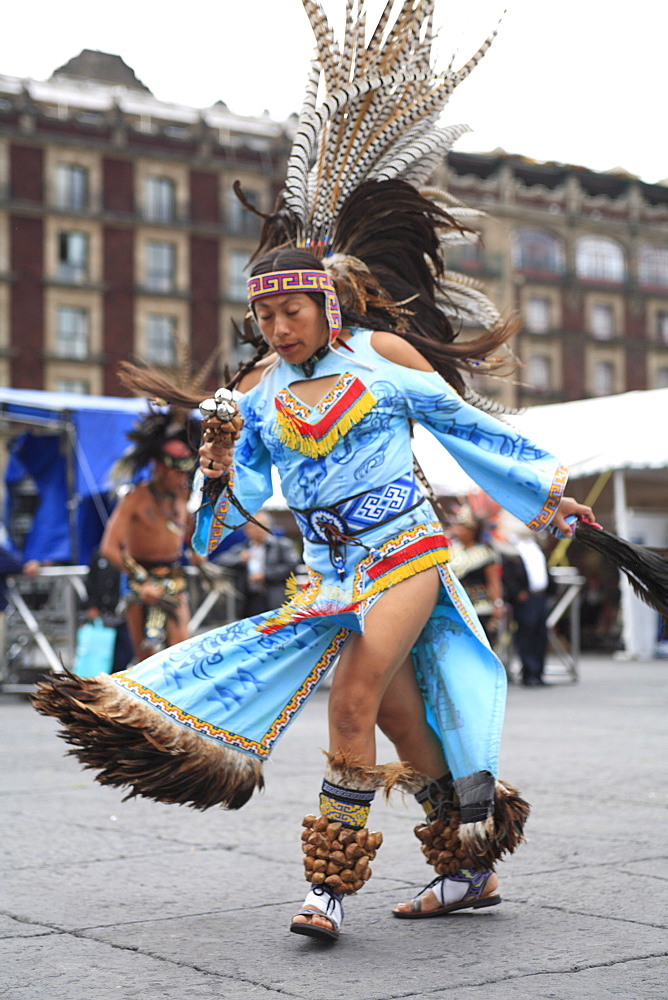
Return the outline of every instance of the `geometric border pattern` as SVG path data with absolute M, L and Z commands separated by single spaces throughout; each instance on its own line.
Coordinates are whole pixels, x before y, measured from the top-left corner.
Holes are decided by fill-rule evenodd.
M 257 757 L 262 758 L 268 757 L 277 738 L 308 699 L 318 682 L 337 656 L 350 633 L 348 629 L 342 628 L 336 634 L 313 668 L 263 736 L 259 742 L 251 740 L 202 720 L 185 712 L 150 689 L 140 684 L 129 677 L 117 675 L 116 682 L 131 691 L 144 701 L 152 705 L 174 721 L 201 735 Z
M 540 531 L 544 529 L 552 519 L 561 501 L 568 478 L 568 470 L 564 465 L 559 465 L 555 473 L 547 498 L 543 507 L 539 513 L 528 523 L 528 527 L 534 531 Z

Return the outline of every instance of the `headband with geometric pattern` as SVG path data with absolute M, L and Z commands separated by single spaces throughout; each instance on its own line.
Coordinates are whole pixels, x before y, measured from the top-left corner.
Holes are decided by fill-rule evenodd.
M 248 300 L 250 306 L 255 300 L 274 294 L 287 294 L 292 292 L 309 293 L 323 293 L 325 300 L 325 310 L 330 332 L 330 342 L 334 341 L 341 331 L 342 327 L 341 311 L 334 284 L 326 272 L 319 270 L 292 270 L 272 272 L 251 277 L 247 282 Z

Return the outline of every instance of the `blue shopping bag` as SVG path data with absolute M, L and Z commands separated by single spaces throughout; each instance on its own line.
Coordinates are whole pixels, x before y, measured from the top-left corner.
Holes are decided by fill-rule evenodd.
M 100 617 L 85 622 L 77 631 L 75 660 L 74 658 L 73 672 L 80 677 L 91 677 L 103 673 L 110 673 L 113 665 L 114 648 L 116 639 L 116 629 L 105 625 Z

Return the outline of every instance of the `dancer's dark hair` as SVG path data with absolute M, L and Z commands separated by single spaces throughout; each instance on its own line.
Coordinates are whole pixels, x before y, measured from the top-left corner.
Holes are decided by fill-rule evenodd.
M 475 373 L 481 361 L 487 360 L 493 368 L 490 358 L 518 329 L 514 322 L 500 323 L 471 340 L 456 342 L 458 335 L 447 316 L 432 302 L 428 301 L 431 288 L 425 293 L 418 292 L 413 286 L 399 277 L 396 271 L 380 268 L 385 274 L 385 285 L 377 272 L 368 275 L 375 282 L 374 293 L 364 301 L 364 312 L 352 308 L 347 302 L 349 298 L 339 286 L 342 280 L 339 268 L 333 275 L 339 297 L 344 326 L 381 330 L 397 333 L 414 346 L 447 381 L 462 395 L 467 391 L 463 373 Z M 293 247 L 281 247 L 270 250 L 257 259 L 251 270 L 251 276 L 286 270 L 327 270 L 327 258 L 320 260 L 308 251 Z M 422 332 L 412 329 L 411 320 L 420 311 Z M 324 296 L 319 293 L 306 293 L 319 304 L 324 306 Z M 244 374 L 252 368 L 255 360 L 245 366 Z M 240 372 L 233 379 L 235 386 L 240 381 Z M 459 228 L 453 219 L 448 223 Z M 429 313 L 428 320 L 423 319 L 425 312 Z

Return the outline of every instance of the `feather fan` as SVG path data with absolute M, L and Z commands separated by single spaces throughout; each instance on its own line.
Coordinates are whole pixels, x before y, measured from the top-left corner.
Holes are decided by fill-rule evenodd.
M 615 566 L 625 574 L 637 596 L 646 604 L 658 612 L 668 625 L 668 560 L 651 549 L 631 543 L 595 525 L 578 520 L 575 526 L 575 538 L 588 547 L 594 549 L 613 562 Z

